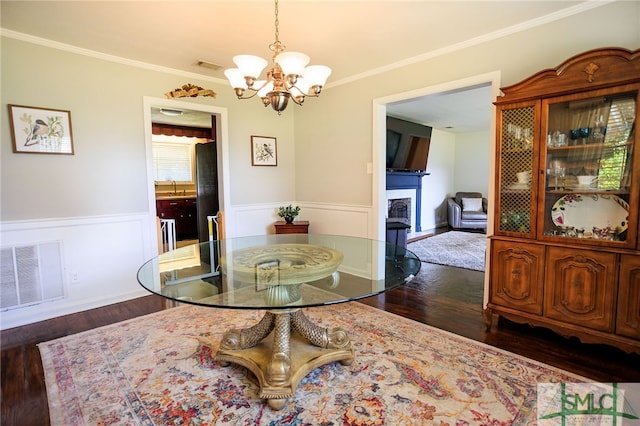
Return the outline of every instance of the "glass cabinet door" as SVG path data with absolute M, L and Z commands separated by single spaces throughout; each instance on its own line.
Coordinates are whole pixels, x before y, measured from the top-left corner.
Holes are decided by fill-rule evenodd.
M 532 238 L 535 234 L 535 190 L 538 179 L 534 172 L 538 167 L 538 149 L 535 141 L 538 138 L 536 124 L 540 109 L 540 102 L 530 102 L 499 107 L 499 135 L 498 156 L 497 203 L 498 211 L 496 217 L 495 232 L 500 235 L 509 235 Z
M 544 198 L 539 216 L 539 230 L 542 239 L 559 240 L 579 238 L 590 244 L 629 245 L 635 244 L 635 229 L 629 229 L 630 202 L 637 202 L 637 189 L 633 188 L 634 174 L 640 172 L 633 169 L 634 159 L 635 124 L 637 112 L 638 89 L 617 93 L 595 92 L 586 96 L 567 96 L 543 101 L 542 134 L 546 136 L 546 147 L 543 151 L 544 177 L 540 183 L 540 192 Z M 633 215 L 637 216 L 637 206 L 632 206 Z

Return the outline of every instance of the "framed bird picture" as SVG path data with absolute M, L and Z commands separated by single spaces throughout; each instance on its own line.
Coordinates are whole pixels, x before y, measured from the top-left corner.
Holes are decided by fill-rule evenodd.
M 8 105 L 13 148 L 14 153 L 54 154 L 73 155 L 74 151 L 72 136 L 71 120 L 70 111 L 17 105 Z
M 277 166 L 277 146 L 275 137 L 251 136 L 252 166 Z

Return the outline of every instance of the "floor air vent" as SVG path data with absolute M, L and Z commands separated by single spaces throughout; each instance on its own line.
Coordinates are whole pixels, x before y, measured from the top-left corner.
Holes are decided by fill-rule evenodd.
M 5 310 L 43 302 L 64 297 L 63 271 L 61 257 L 61 248 L 60 241 L 31 245 L 0 248 L 0 309 Z

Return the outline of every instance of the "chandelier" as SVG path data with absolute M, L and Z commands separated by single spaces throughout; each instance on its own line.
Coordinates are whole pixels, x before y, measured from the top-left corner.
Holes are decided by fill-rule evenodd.
M 239 99 L 250 99 L 257 95 L 262 101 L 265 107 L 269 105 L 280 115 L 286 108 L 290 99 L 299 106 L 303 104 L 305 97 L 318 97 L 331 71 L 329 67 L 321 65 L 315 65 L 307 66 L 310 60 L 309 56 L 298 52 L 285 52 L 285 47 L 279 39 L 278 0 L 275 0 L 275 41 L 268 47 L 272 52 L 273 66 L 267 71 L 266 80 L 259 80 L 260 75 L 269 62 L 261 57 L 246 54 L 234 56 L 233 60 L 237 67 L 225 70 L 225 74 Z

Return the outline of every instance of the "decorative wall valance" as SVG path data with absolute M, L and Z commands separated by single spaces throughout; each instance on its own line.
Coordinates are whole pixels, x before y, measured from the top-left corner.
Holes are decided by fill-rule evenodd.
M 152 123 L 152 134 L 156 135 L 177 136 L 191 137 L 204 138 L 212 140 L 215 140 L 215 133 L 214 129 L 208 128 L 201 128 L 184 126 L 156 123 Z

